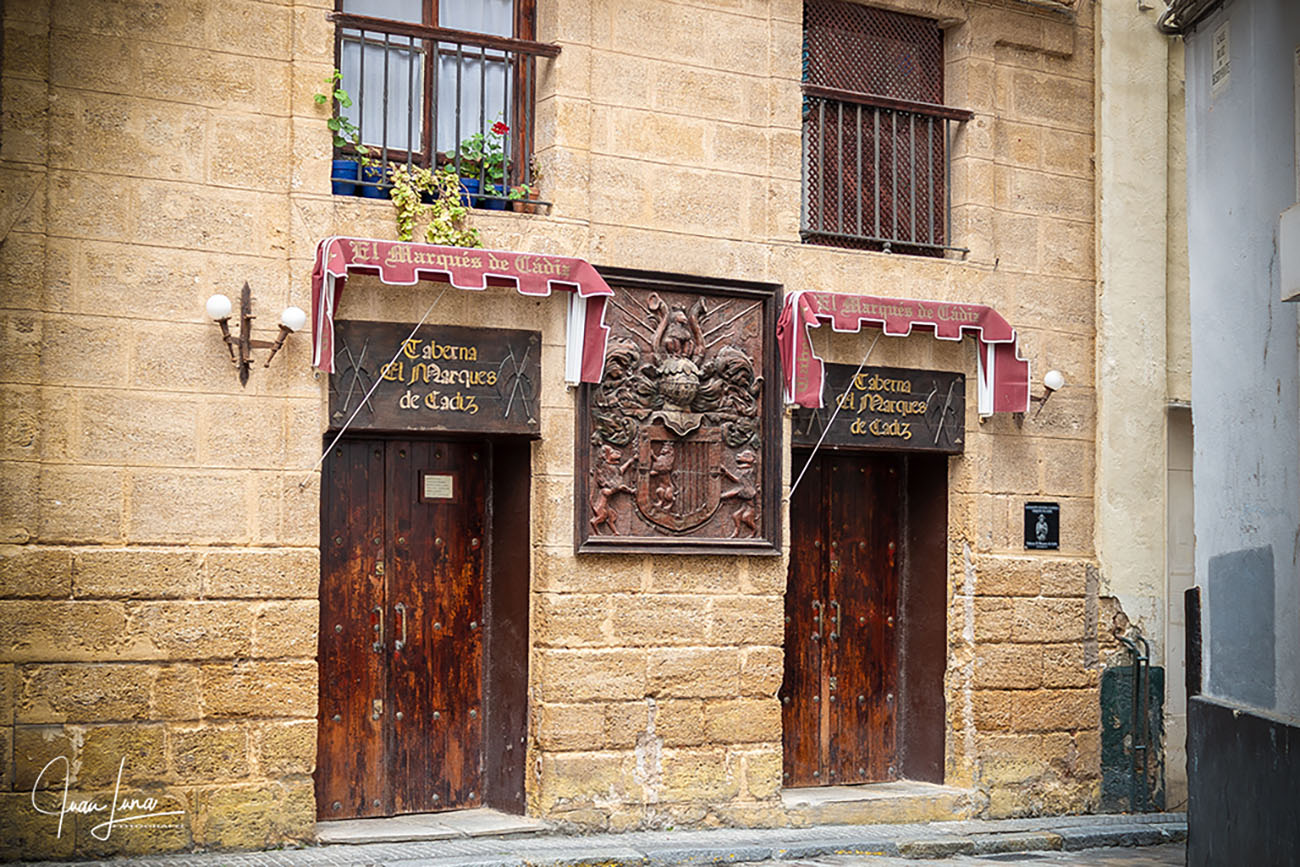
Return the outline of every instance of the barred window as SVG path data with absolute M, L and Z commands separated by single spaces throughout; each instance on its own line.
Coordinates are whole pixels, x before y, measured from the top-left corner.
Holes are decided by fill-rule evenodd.
M 335 50 L 342 85 L 353 101 L 338 112 L 360 130 L 360 143 L 377 159 L 423 166 L 455 165 L 463 177 L 479 176 L 483 182 L 510 185 L 530 182 L 537 57 L 555 57 L 559 46 L 534 42 L 533 0 L 337 0 Z M 344 146 L 336 156 L 348 157 L 355 149 Z
M 948 158 L 950 124 L 968 119 L 972 113 L 943 105 L 943 33 L 935 21 L 839 0 L 806 0 L 804 11 L 803 102 L 804 177 L 801 234 L 804 242 L 939 256 L 949 247 Z

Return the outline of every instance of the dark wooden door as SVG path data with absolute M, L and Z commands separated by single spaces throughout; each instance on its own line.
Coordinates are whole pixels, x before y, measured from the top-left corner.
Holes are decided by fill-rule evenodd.
M 899 588 L 902 459 L 892 455 L 822 453 L 813 460 L 791 503 L 791 554 L 786 599 L 785 679 L 782 689 L 784 744 L 784 781 L 787 786 L 839 785 L 897 779 L 896 726 L 899 667 L 895 636 Z
M 479 806 L 483 795 L 482 626 L 487 454 L 478 444 L 416 440 L 345 440 L 336 445 L 323 470 L 320 686 L 317 786 L 318 813 L 322 819 L 388 815 Z

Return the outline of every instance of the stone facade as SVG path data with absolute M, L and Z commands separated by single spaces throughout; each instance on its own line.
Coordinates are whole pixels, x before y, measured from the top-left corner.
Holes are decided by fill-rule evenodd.
M 330 140 L 313 93 L 335 64 L 326 2 L 24 2 L 4 4 L 0 275 L 0 853 L 6 857 L 273 846 L 313 837 L 319 554 L 318 454 L 327 424 L 325 377 L 312 372 L 305 333 L 241 388 L 203 304 L 209 294 L 253 286 L 258 337 L 274 338 L 273 316 L 288 303 L 307 307 L 314 244 L 325 236 L 395 237 L 388 202 L 329 195 Z M 603 265 L 779 283 L 784 287 L 990 304 L 1014 324 L 1035 373 L 1058 367 L 1071 385 L 1026 419 L 975 416 L 973 346 L 882 337 L 870 363 L 965 371 L 969 384 L 966 453 L 949 461 L 946 784 L 968 790 L 964 810 L 996 817 L 1093 809 L 1099 793 L 1099 612 L 1093 534 L 1096 411 L 1094 357 L 1093 3 L 1058 9 L 989 0 L 884 0 L 879 6 L 939 19 L 945 28 L 947 103 L 975 111 L 953 141 L 953 236 L 970 254 L 937 260 L 800 244 L 800 3 L 794 0 L 707 2 L 540 0 L 536 32 L 564 50 L 541 68 L 536 141 L 549 215 L 475 212 L 486 247 L 576 256 Z M 563 387 L 563 302 L 496 291 L 446 294 L 430 321 L 542 330 L 542 438 L 533 447 L 530 703 L 526 799 L 529 814 L 584 829 L 800 822 L 781 802 L 782 603 L 788 558 L 573 553 L 575 392 Z M 111 798 L 121 759 L 121 789 L 180 813 L 171 827 L 94 836 L 95 815 L 58 818 L 31 810 L 34 784 L 56 804 L 66 775 L 70 800 Z M 437 287 L 391 287 L 354 277 L 339 316 L 415 322 Z M 1021 549 L 1021 504 L 1038 498 L 1062 503 L 1061 550 L 1030 554 Z M 872 336 L 817 334 L 830 361 L 857 362 Z

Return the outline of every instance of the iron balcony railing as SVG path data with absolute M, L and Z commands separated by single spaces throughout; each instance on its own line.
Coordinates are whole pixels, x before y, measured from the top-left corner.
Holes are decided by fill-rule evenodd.
M 951 126 L 974 117 L 971 111 L 807 84 L 803 86 L 803 164 L 804 192 L 801 219 L 801 238 L 806 242 L 932 255 L 949 251 L 967 253 L 967 248 L 951 246 Z
M 335 25 L 335 57 L 342 74 L 340 86 L 348 92 L 353 104 L 338 110 L 360 129 L 360 142 L 383 167 L 393 163 L 432 168 L 452 167 L 464 179 L 478 179 L 482 198 L 503 201 L 512 187 L 534 184 L 533 141 L 537 58 L 553 58 L 561 52 L 558 45 L 338 12 L 327 16 Z M 336 158 L 361 160 L 350 144 L 336 150 Z M 362 186 L 384 186 L 384 180 L 359 173 Z M 477 141 L 479 153 L 487 152 L 488 158 L 470 159 Z M 509 131 L 497 133 L 502 123 Z

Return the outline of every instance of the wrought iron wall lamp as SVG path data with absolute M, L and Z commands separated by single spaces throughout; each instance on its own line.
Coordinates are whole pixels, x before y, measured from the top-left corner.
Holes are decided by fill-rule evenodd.
M 1051 369 L 1043 377 L 1044 390 L 1042 395 L 1031 395 L 1029 399 L 1031 403 L 1038 403 L 1038 408 L 1034 414 L 1034 418 L 1041 412 L 1043 407 L 1052 394 L 1064 387 L 1066 383 L 1064 376 L 1059 370 Z M 1014 417 L 1018 426 L 1023 422 L 1024 413 L 1013 413 Z
M 307 313 L 295 306 L 285 307 L 279 319 L 279 335 L 275 341 L 255 340 L 251 338 L 251 328 L 254 317 L 251 312 L 251 290 L 246 282 L 241 293 L 240 332 L 238 336 L 231 335 L 228 323 L 232 313 L 232 301 L 224 294 L 214 294 L 207 301 L 205 306 L 207 314 L 219 325 L 233 363 L 239 367 L 239 377 L 241 385 L 246 385 L 252 364 L 251 350 L 269 348 L 271 352 L 263 366 L 268 368 L 271 361 L 282 346 L 289 334 L 302 328 L 307 322 Z

